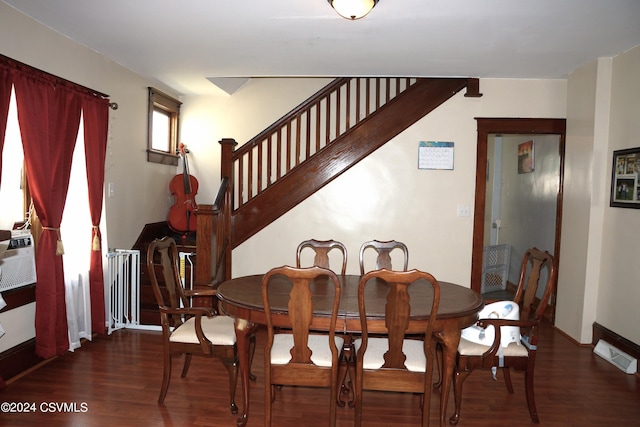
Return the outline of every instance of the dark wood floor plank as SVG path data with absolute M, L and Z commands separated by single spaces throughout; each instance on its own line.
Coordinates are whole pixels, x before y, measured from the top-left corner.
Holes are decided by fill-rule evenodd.
M 58 358 L 14 381 L 0 395 L 0 402 L 34 403 L 38 410 L 34 413 L 0 413 L 0 425 L 13 427 L 44 425 L 53 427 L 86 426 L 234 426 L 236 418 L 228 412 L 228 379 L 221 363 L 213 360 L 194 358 L 188 378 L 180 379 L 181 359 L 176 362 L 165 405 L 158 405 L 157 400 L 162 373 L 161 337 L 159 332 L 128 330 L 119 330 L 108 336 L 98 337 L 74 352 Z M 536 397 L 541 426 L 547 427 L 632 425 L 640 421 L 640 378 L 635 375 L 627 375 L 593 354 L 590 348 L 577 346 L 547 324 L 543 329 L 536 369 Z M 465 381 L 460 427 L 526 426 L 531 424 L 526 406 L 522 372 L 512 373 L 515 394 L 509 395 L 500 377 L 494 382 L 488 372 L 475 372 Z M 286 386 L 275 395 L 273 425 L 281 427 L 327 426 L 328 390 Z M 419 425 L 419 399 L 417 395 L 380 392 L 364 392 L 364 425 L 368 427 L 406 427 Z M 264 386 L 263 381 L 263 353 L 264 333 L 260 331 L 253 369 L 259 380 L 252 384 L 249 426 L 262 426 Z M 353 409 L 338 407 L 337 426 L 344 427 L 353 425 Z M 44 409 L 50 409 L 48 402 L 55 404 L 76 404 L 77 412 L 42 412 L 40 405 L 45 404 Z M 437 425 L 439 397 L 435 394 L 432 400 L 431 425 Z M 237 403 L 241 406 L 241 392 L 238 384 Z M 451 414 L 454 404 L 451 397 L 449 408 Z

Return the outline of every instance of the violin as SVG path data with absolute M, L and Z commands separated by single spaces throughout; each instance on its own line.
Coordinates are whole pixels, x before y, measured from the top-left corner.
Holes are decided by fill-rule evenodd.
M 181 157 L 183 161 L 183 173 L 173 177 L 170 183 L 169 188 L 174 199 L 174 203 L 169 210 L 167 220 L 169 227 L 176 232 L 181 232 L 196 231 L 197 227 L 197 219 L 194 212 L 197 208 L 197 204 L 195 198 L 198 188 L 198 181 L 195 176 L 189 175 L 187 155 L 188 151 L 183 143 L 180 143 L 178 153 Z

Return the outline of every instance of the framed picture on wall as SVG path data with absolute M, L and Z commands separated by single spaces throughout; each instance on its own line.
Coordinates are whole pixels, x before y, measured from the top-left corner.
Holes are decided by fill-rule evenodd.
M 534 140 L 530 140 L 525 142 L 518 145 L 518 174 L 530 173 L 534 171 Z
M 640 147 L 628 149 L 613 151 L 612 177 L 610 203 L 610 207 L 640 208 Z

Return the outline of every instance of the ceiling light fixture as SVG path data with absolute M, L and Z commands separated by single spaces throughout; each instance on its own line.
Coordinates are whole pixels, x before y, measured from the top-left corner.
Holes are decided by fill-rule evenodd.
M 328 0 L 328 1 L 338 14 L 347 19 L 354 20 L 364 17 L 372 10 L 379 0 Z

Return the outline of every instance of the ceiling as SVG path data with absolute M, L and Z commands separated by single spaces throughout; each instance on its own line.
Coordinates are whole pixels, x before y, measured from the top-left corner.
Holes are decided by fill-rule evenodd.
M 112 59 L 130 70 L 169 87 L 181 94 L 217 94 L 220 87 L 238 85 L 250 77 L 310 76 L 317 77 L 360 76 L 519 78 L 549 79 L 566 77 L 570 72 L 601 57 L 614 56 L 640 44 L 640 0 L 382 0 L 364 19 L 349 21 L 337 15 L 325 0 L 1 0 L 56 31 Z

